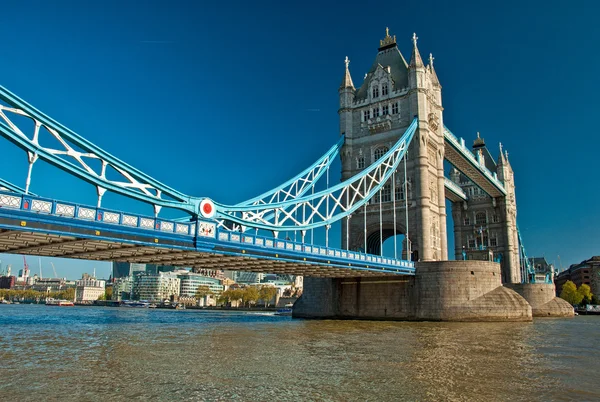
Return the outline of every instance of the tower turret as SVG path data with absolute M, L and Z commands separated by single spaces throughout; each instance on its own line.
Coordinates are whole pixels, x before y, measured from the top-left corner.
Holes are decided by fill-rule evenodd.
M 356 91 L 350 74 L 349 67 L 350 60 L 346 57 L 344 62 L 345 64 L 345 72 L 339 89 L 340 103 L 340 108 L 338 112 L 340 119 L 340 135 L 346 135 L 347 138 L 352 136 L 352 105 L 354 101 Z

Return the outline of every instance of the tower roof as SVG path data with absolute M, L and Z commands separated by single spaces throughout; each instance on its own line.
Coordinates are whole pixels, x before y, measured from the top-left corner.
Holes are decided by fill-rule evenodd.
M 374 62 L 357 92 L 356 99 L 366 99 L 368 96 L 368 87 L 373 76 L 378 67 L 384 68 L 389 67 L 391 77 L 393 81 L 393 86 L 395 90 L 408 87 L 408 66 L 403 56 L 397 46 L 395 36 L 391 37 L 388 30 L 386 28 L 386 37 L 380 41 L 380 46 Z
M 342 82 L 340 86 L 340 89 L 346 88 L 350 88 L 354 89 L 354 87 L 349 70 L 349 65 L 350 61 L 346 55 L 345 62 L 345 73 Z
M 477 133 L 477 138 L 474 140 L 473 145 L 473 149 L 477 149 L 482 148 L 486 146 L 484 139 L 480 137 L 480 133 L 478 131 Z
M 413 43 L 413 48 L 410 61 L 409 67 L 413 68 L 418 67 L 424 67 L 424 65 L 419 51 L 417 46 L 417 42 L 418 38 L 414 32 L 412 37 Z

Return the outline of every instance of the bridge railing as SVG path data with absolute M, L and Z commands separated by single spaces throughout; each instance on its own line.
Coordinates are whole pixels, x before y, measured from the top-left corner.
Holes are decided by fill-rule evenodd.
M 189 237 L 191 241 L 196 236 L 206 241 L 215 241 L 282 251 L 286 253 L 301 253 L 308 258 L 312 254 L 316 258 L 330 260 L 338 264 L 348 264 L 348 260 L 359 262 L 363 265 L 397 267 L 399 273 L 414 273 L 414 262 L 401 260 L 386 257 L 316 245 L 231 231 L 217 228 L 217 222 L 200 219 L 195 222 L 184 223 L 140 215 L 130 214 L 119 211 L 83 205 L 4 191 L 0 191 L 0 209 L 11 209 L 52 216 L 114 225 L 124 227 L 142 229 L 161 234 L 173 234 Z
M 12 193 L 4 191 L 0 191 L 0 208 L 5 208 L 18 209 L 36 213 L 68 218 L 105 223 L 110 224 L 133 228 L 137 228 L 188 236 L 196 236 L 196 223 L 184 223 L 161 219 L 140 215 L 130 214 L 104 208 L 98 208 L 80 204 L 53 200 L 29 195 Z
M 406 268 L 414 268 L 414 263 L 410 261 L 398 260 L 391 258 L 362 253 L 355 251 L 351 251 L 297 242 L 295 241 L 259 236 L 238 232 L 234 232 L 223 230 L 218 232 L 218 240 L 227 242 L 251 245 L 290 252 L 296 252 L 310 254 L 321 257 L 325 257 L 333 259 L 347 259 L 370 263 L 374 264 L 389 265 Z
M 493 183 L 502 193 L 506 193 L 503 185 L 498 179 L 496 173 L 492 173 L 486 166 L 481 163 L 477 159 L 470 150 L 466 147 L 464 139 L 456 137 L 447 127 L 444 127 L 445 138 L 465 157 L 484 174 L 488 180 Z

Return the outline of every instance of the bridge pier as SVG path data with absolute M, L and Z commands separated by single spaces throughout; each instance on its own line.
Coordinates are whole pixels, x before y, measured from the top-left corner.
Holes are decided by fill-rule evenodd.
M 555 284 L 539 283 L 540 284 L 531 283 L 526 284 L 506 284 L 505 286 L 515 291 L 529 302 L 532 308 L 532 313 L 533 317 L 570 317 L 574 316 L 574 309 L 569 303 L 562 299 L 555 296 Z
M 304 293 L 294 306 L 293 316 L 301 318 L 325 318 L 348 319 L 387 320 L 455 321 L 532 321 L 532 308 L 528 302 L 514 290 L 502 286 L 500 267 L 497 263 L 482 261 L 434 261 L 417 263 L 415 277 L 390 276 L 371 278 L 338 278 L 334 279 L 304 278 Z

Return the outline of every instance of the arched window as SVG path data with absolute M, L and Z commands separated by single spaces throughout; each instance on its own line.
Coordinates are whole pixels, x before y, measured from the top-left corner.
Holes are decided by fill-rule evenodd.
M 388 94 L 388 85 L 387 83 L 383 83 L 382 86 L 382 96 Z
M 381 147 L 377 149 L 376 149 L 374 154 L 375 160 L 379 160 L 384 154 L 388 152 L 389 149 L 386 147 Z
M 478 225 L 484 225 L 487 223 L 486 214 L 485 212 L 478 212 L 475 217 L 475 224 Z
M 357 169 L 364 169 L 365 165 L 365 160 L 364 156 L 361 156 L 357 158 Z
M 377 98 L 379 95 L 379 88 L 378 86 L 374 86 L 373 89 L 373 98 Z

